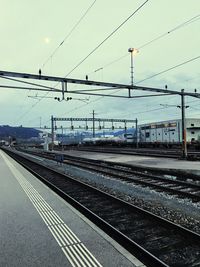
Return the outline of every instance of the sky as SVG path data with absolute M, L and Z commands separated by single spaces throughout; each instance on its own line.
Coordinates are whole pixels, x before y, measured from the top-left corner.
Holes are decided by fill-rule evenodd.
M 200 1 L 196 0 L 139 0 L 95 0 L 61 0 L 57 1 L 37 0 L 32 1 L 22 0 L 0 0 L 1 5 L 0 14 L 1 25 L 0 30 L 1 39 L 0 44 L 0 70 L 38 74 L 39 68 L 44 75 L 84 79 L 88 75 L 89 80 L 127 84 L 131 84 L 130 71 L 130 55 L 128 48 L 136 48 L 140 51 L 134 58 L 134 84 L 141 86 L 163 88 L 167 85 L 169 90 L 179 90 L 184 89 L 188 92 L 200 91 L 200 33 Z M 59 102 L 53 98 L 61 96 L 57 94 L 25 90 L 8 89 L 0 87 L 0 125 L 22 126 L 27 127 L 50 126 L 50 115 L 57 117 L 91 117 L 93 109 L 97 118 L 138 119 L 139 124 L 180 118 L 180 110 L 176 106 L 180 104 L 180 96 L 169 96 L 128 99 L 68 94 L 73 100 Z M 199 99 L 187 97 L 186 101 L 189 107 L 186 111 L 186 117 L 200 118 L 200 110 Z M 0 77 L 0 86 L 6 85 L 21 86 L 18 82 L 6 80 Z M 74 68 L 115 30 L 117 31 L 111 36 L 79 66 Z M 159 75 L 159 73 L 189 60 L 193 61 Z M 69 85 L 68 90 L 85 89 L 79 85 Z M 133 95 L 142 95 L 150 93 L 137 91 Z M 52 82 L 47 85 L 58 88 L 58 84 Z M 130 16 L 144 3 L 143 7 L 131 17 Z M 128 17 L 130 17 L 123 26 L 116 30 Z M 109 95 L 118 93 L 113 91 L 107 91 Z M 122 91 L 117 94 L 127 95 L 127 92 Z

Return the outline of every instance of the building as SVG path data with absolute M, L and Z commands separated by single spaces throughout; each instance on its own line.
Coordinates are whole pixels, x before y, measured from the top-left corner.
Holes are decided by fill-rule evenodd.
M 178 120 L 171 120 L 151 123 L 139 125 L 139 130 L 140 142 L 159 143 L 178 143 L 182 142 L 182 124 L 181 119 L 176 119 Z M 188 143 L 194 142 L 196 141 L 200 141 L 200 119 L 194 118 L 187 118 L 186 121 L 186 139 Z

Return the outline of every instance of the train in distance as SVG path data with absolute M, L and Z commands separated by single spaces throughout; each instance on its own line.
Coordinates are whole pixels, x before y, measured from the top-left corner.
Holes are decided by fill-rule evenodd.
M 82 141 L 82 144 L 85 145 L 107 145 L 112 144 L 110 145 L 115 144 L 117 145 L 130 144 L 134 143 L 136 138 L 134 135 L 134 134 L 129 133 L 118 136 L 114 136 L 110 135 L 99 137 L 84 138 Z

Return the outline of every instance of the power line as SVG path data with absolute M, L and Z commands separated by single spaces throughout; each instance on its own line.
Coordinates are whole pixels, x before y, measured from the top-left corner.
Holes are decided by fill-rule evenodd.
M 87 14 L 91 9 L 97 1 L 98 0 L 95 0 L 87 9 L 78 21 L 73 27 L 69 33 L 65 36 L 63 40 L 56 48 L 52 53 L 42 65 L 42 68 L 46 65 L 49 60 L 55 55 L 58 50 L 71 35 L 76 28 L 77 28 L 80 23 L 85 17 Z M 40 99 L 33 105 L 31 107 L 28 111 L 28 113 L 41 101 L 50 93 L 48 92 L 46 93 L 45 93 L 43 97 Z M 55 88 L 57 84 L 53 87 Z M 25 113 L 24 115 L 26 115 Z
M 145 79 L 141 81 L 140 82 L 144 81 L 144 80 L 149 79 L 156 76 L 160 74 L 168 71 L 175 68 L 190 62 L 199 58 L 200 56 L 199 56 L 195 58 L 194 58 L 182 63 L 168 69 L 152 76 Z M 47 94 L 43 96 L 43 98 L 39 99 L 39 101 L 32 106 L 27 112 L 20 117 L 20 119 L 25 115 L 30 112 L 31 109 L 35 107 Z M 24 81 L 20 81 L 16 79 L 4 77 L 0 76 L 3 78 L 6 78 L 10 80 L 18 81 L 19 82 L 26 83 L 34 85 L 38 85 L 38 84 L 26 82 Z M 94 100 L 89 103 L 92 103 L 98 101 L 103 98 L 105 97 L 103 95 L 102 97 L 98 97 L 100 98 Z M 81 107 L 79 105 L 79 107 L 72 110 L 69 112 L 72 112 L 83 107 L 86 105 L 82 105 Z M 110 94 L 111 95 L 121 90 L 122 89 L 120 89 L 115 92 Z
M 18 119 L 15 120 L 16 122 L 20 120 L 30 113 L 30 111 L 42 100 L 40 99 L 37 103 L 33 104 L 29 109 L 20 116 L 19 115 Z
M 116 32 L 133 16 L 150 0 L 146 0 L 143 4 L 138 7 L 128 18 L 124 21 L 109 35 L 96 47 L 82 60 L 64 77 L 67 77 L 69 75 L 77 68 L 91 55 L 105 42 Z M 44 97 L 48 94 L 47 92 Z M 55 86 L 56 87 L 57 83 Z M 94 101 L 96 101 L 95 99 Z M 40 100 L 41 102 L 41 99 Z
M 174 31 L 179 29 L 187 24 L 189 24 L 197 20 L 197 18 L 198 20 L 200 15 L 198 15 L 180 24 L 172 29 L 166 33 L 148 42 L 140 47 L 141 48 L 157 40 Z M 69 73 L 65 76 L 67 76 L 77 67 L 84 61 L 93 53 L 109 38 L 120 28 L 139 10 L 142 6 L 146 4 L 147 1 L 146 1 L 130 16 L 115 30 L 105 39 L 83 60 Z M 91 8 L 94 4 L 97 1 L 94 1 L 90 7 L 89 7 L 85 13 L 73 28 L 71 32 L 65 37 L 63 41 L 65 41 L 72 32 L 78 25 L 83 18 Z M 105 67 L 111 65 L 127 56 L 127 55 L 128 54 L 124 55 L 118 59 L 111 62 L 104 66 Z M 96 99 L 93 101 L 91 101 L 91 103 L 94 102 L 99 101 L 99 100 L 104 97 L 99 97 L 101 98 Z M 47 92 L 44 96 L 44 98 L 49 93 Z M 103 68 L 98 68 L 100 69 L 95 70 L 95 72 L 101 69 Z M 61 44 L 60 43 L 59 48 L 63 43 L 62 41 Z M 41 99 L 37 102 L 39 103 L 42 99 Z M 116 92 L 112 93 L 112 94 L 116 93 Z M 51 54 L 50 58 L 52 56 Z M 116 91 L 118 92 L 119 91 L 121 90 Z M 159 75 L 158 73 L 157 75 Z
M 188 63 L 200 57 L 200 56 L 197 57 L 182 63 L 171 68 L 157 74 L 152 76 L 151 78 L 152 78 L 158 75 L 170 70 L 180 66 L 184 64 Z M 95 99 L 94 101 L 90 101 L 92 102 L 90 103 L 98 101 L 102 98 L 104 97 L 99 97 L 101 98 Z M 180 29 L 180 25 L 178 26 L 174 28 L 173 27 L 174 31 L 176 28 L 177 30 L 179 26 Z M 84 105 L 80 107 L 74 109 L 73 111 L 78 109 L 84 106 L 86 105 Z M 188 23 L 188 21 L 184 23 L 182 23 L 182 25 Z M 140 81 L 137 83 L 141 82 L 143 81 Z M 115 92 L 111 94 L 117 93 Z M 39 101 L 40 102 L 42 99 L 39 100 Z M 150 77 L 147 78 L 150 79 Z M 190 21 L 192 20 L 191 18 Z M 198 16 L 200 16 L 199 14 Z M 190 23 L 192 23 L 191 21 Z M 118 91 L 120 91 L 119 89 Z M 197 21 L 197 18 L 196 19 Z
M 157 76 L 167 72 L 174 69 L 184 65 L 191 62 L 196 60 L 200 58 L 200 56 L 198 56 L 196 57 L 191 59 L 183 62 L 167 69 L 158 73 L 148 77 L 135 83 L 136 84 L 138 84 L 142 82 L 153 78 Z
M 42 85 L 40 84 L 29 82 L 18 80 L 19 79 L 10 78 L 0 75 L 0 79 L 1 78 L 17 82 L 25 84 L 37 86 L 42 87 L 40 89 L 44 88 L 49 89 L 51 89 L 53 92 L 54 88 L 47 86 Z M 27 87 L 27 90 L 29 90 L 29 87 Z
M 71 35 L 76 28 L 77 28 L 80 23 L 85 17 L 87 14 L 91 9 L 93 7 L 97 0 L 95 0 L 87 9 L 81 17 L 77 22 L 72 28 L 68 34 L 66 35 L 62 41 L 55 49 L 52 53 L 42 65 L 41 69 L 42 68 L 48 63 L 48 62 L 56 53 L 58 50 Z
M 162 34 L 155 38 L 150 41 L 147 42 L 138 48 L 139 49 L 143 48 L 154 42 L 159 40 L 167 35 L 168 35 L 173 32 L 182 28 L 183 27 L 188 25 L 200 19 L 200 14 L 198 15 L 197 15 L 186 21 L 180 24 L 168 31 L 163 34 Z
M 200 14 L 198 14 L 190 19 L 176 26 L 170 30 L 149 41 L 145 43 L 139 47 L 138 48 L 139 50 L 151 44 L 172 33 L 173 32 L 178 30 L 185 26 L 187 26 L 192 23 L 195 22 L 200 19 Z M 129 53 L 127 53 L 122 56 L 114 60 L 113 61 L 108 63 L 102 67 L 99 68 L 94 71 L 90 72 L 92 73 L 96 72 L 112 65 L 121 60 L 129 55 Z
M 166 107 L 160 107 L 159 108 L 149 109 L 145 111 L 134 113 L 135 114 L 130 113 L 126 114 L 128 113 L 123 113 L 124 115 L 122 116 L 126 116 L 133 115 L 142 114 L 150 112 L 152 112 L 160 110 L 166 109 Z M 86 106 L 87 105 L 82 104 L 84 105 L 75 108 L 67 112 L 69 113 L 73 112 L 82 108 Z M 102 97 L 98 97 L 98 99 L 96 99 L 90 102 L 89 104 L 96 102 L 105 97 L 103 97 L 102 95 Z M 197 100 L 188 102 L 189 103 L 191 103 L 199 101 L 200 100 Z M 46 123 L 50 122 L 50 121 L 50 119 L 45 122 Z M 151 106 L 155 106 L 155 104 L 154 104 Z M 168 108 L 173 108 L 171 107 L 167 107 Z M 175 97 L 173 96 L 172 96 L 170 97 Z M 64 112 L 63 116 L 65 114 Z M 133 100 L 132 98 L 131 100 Z
M 146 0 L 143 4 L 138 7 L 131 15 L 127 18 L 114 30 L 98 45 L 83 59 L 64 77 L 70 76 L 69 75 L 76 69 L 90 56 L 101 46 L 113 35 L 121 28 L 124 24 L 138 12 L 149 0 Z
M 100 70 L 104 70 L 103 69 L 110 66 L 111 65 L 115 64 L 115 63 L 120 61 L 126 57 L 129 56 L 129 53 L 127 53 L 125 54 L 119 58 L 112 61 L 113 62 L 108 63 L 102 67 L 97 69 L 94 71 L 93 71 L 90 73 L 89 74 L 96 72 Z
M 98 0 L 95 0 L 87 9 L 78 21 L 73 27 L 69 33 L 65 36 L 63 40 L 56 48 L 43 64 L 42 63 L 42 68 L 47 64 L 50 59 L 55 55 L 58 50 L 71 35 L 76 28 L 77 28 L 80 23 L 85 17 L 87 14 L 91 9 L 97 1 Z M 42 98 L 37 101 L 39 102 L 37 102 L 30 107 L 28 111 L 21 116 L 20 117 L 18 120 L 23 118 L 28 113 L 41 101 L 50 93 L 48 91 Z M 38 85 L 32 83 L 24 82 L 25 83 L 34 85 Z M 11 79 L 20 82 L 22 82 L 15 79 Z M 2 78 L 4 78 L 3 76 Z M 43 87 L 42 85 L 41 87 Z
M 86 106 L 86 105 L 83 104 L 83 105 L 73 109 L 68 112 L 73 112 L 82 108 Z M 99 97 L 96 99 L 92 101 L 89 102 L 91 103 L 88 103 L 88 105 L 92 103 L 96 102 L 102 99 L 103 97 L 104 99 L 104 96 L 100 96 L 102 97 Z M 110 94 L 111 95 L 116 93 L 122 90 L 120 89 Z M 131 101 L 132 101 L 132 99 L 128 100 Z M 173 95 L 172 97 L 174 97 Z M 158 110 L 157 108 L 156 110 Z M 150 109 L 149 111 L 151 111 Z

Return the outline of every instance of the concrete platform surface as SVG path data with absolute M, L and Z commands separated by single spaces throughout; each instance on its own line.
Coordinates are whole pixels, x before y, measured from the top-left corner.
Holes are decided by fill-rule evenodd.
M 145 167 L 154 169 L 169 170 L 173 170 L 182 171 L 195 174 L 200 176 L 200 162 L 198 161 L 191 161 L 183 160 L 168 158 L 162 158 L 149 156 L 132 155 L 114 154 L 110 153 L 94 152 L 83 151 L 71 150 L 67 150 L 62 153 L 64 153 L 68 155 L 81 157 L 86 158 L 111 162 L 124 163 L 135 166 Z
M 0 266 L 8 267 L 23 266 L 60 266 L 95 267 L 105 266 L 110 267 L 114 266 L 139 267 L 144 267 L 144 265 L 78 212 L 42 183 L 35 177 L 3 152 L 0 149 Z

